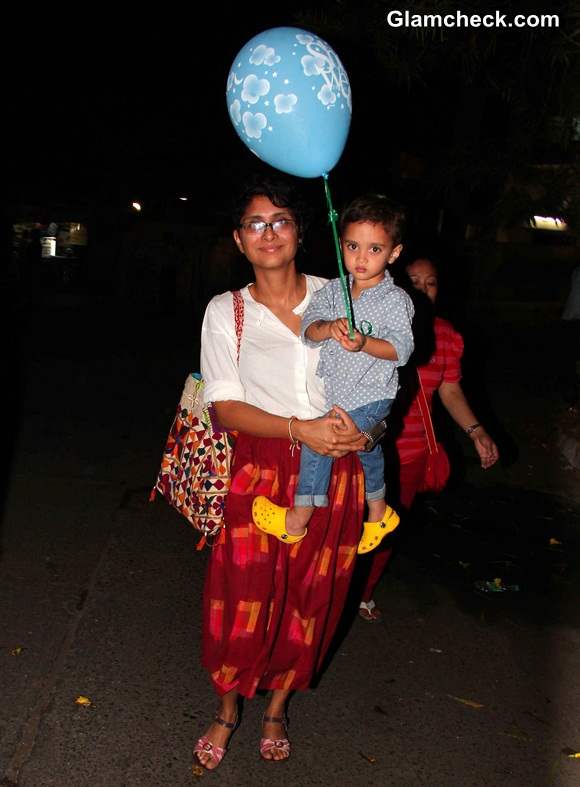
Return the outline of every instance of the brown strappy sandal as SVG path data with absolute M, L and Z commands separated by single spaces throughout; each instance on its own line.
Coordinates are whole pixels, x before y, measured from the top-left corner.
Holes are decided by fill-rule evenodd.
M 261 758 L 265 761 L 270 762 L 285 762 L 290 758 L 291 746 L 287 737 L 280 739 L 273 739 L 261 737 L 259 750 Z M 276 723 L 282 725 L 287 736 L 287 716 L 279 717 L 264 715 L 262 721 L 269 723 Z M 286 755 L 280 758 L 266 757 L 263 755 L 273 750 L 277 750 L 282 752 Z
M 193 750 L 194 757 L 197 764 L 207 770 L 215 770 L 220 764 L 227 750 L 227 747 L 220 747 L 210 741 L 208 737 L 205 735 L 199 738 Z M 224 727 L 233 731 L 237 727 L 239 719 L 238 717 L 232 722 L 227 722 L 216 713 L 214 721 Z M 207 769 L 207 763 L 203 763 L 199 758 L 199 753 L 207 753 L 211 756 L 207 762 L 216 761 L 216 767 Z

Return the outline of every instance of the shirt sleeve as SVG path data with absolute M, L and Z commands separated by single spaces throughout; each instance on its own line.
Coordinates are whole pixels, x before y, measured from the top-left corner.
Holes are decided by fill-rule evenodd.
M 246 401 L 245 390 L 240 378 L 238 365 L 232 296 L 229 292 L 226 296 L 217 296 L 208 304 L 202 325 L 201 338 L 200 368 L 204 382 L 204 398 L 209 402 L 231 400 Z
M 461 360 L 464 348 L 464 342 L 462 337 L 450 324 L 446 324 L 442 339 L 444 352 L 445 364 L 442 377 L 442 381 L 452 383 L 459 382 L 462 376 L 461 367 Z
M 301 337 L 304 343 L 310 347 L 316 347 L 322 343 L 320 341 L 316 342 L 309 339 L 305 336 L 306 329 L 313 323 L 319 320 L 329 321 L 335 319 L 333 304 L 332 281 L 325 285 L 325 286 L 313 293 L 311 300 L 304 313 L 301 325 Z
M 397 288 L 392 294 L 387 312 L 384 334 L 381 338 L 391 343 L 397 352 L 397 361 L 395 361 L 397 367 L 405 365 L 414 349 L 414 342 L 412 330 L 412 320 L 414 313 L 414 306 L 409 296 L 402 289 Z

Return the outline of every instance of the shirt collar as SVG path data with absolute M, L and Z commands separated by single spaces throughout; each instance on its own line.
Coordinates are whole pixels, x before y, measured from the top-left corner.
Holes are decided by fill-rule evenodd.
M 384 274 L 384 279 L 373 287 L 362 291 L 360 297 L 364 296 L 369 297 L 383 296 L 385 290 L 391 289 L 394 285 L 393 278 L 386 268 Z M 352 274 L 349 274 L 349 289 L 352 290 L 353 280 Z

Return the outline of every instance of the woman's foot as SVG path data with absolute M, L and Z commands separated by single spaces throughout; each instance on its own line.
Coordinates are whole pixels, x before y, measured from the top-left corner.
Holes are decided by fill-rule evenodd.
M 252 517 L 256 527 L 266 533 L 275 537 L 284 543 L 289 544 L 297 543 L 303 539 L 307 533 L 307 529 L 305 529 L 297 535 L 290 533 L 286 528 L 286 516 L 289 509 L 277 505 L 273 503 L 267 498 L 263 496 L 259 496 L 253 499 L 252 508 Z
M 372 599 L 367 602 L 361 601 L 359 608 L 359 616 L 366 621 L 372 623 L 381 621 L 383 617 L 381 610 L 376 605 Z
M 198 764 L 208 770 L 213 770 L 219 766 L 226 752 L 229 740 L 238 723 L 238 715 L 237 710 L 232 714 L 224 713 L 216 714 L 215 720 L 204 735 L 198 740 L 194 748 L 194 757 Z
M 260 754 L 261 758 L 267 761 L 284 761 L 289 758 L 291 749 L 287 734 L 287 722 L 285 714 L 275 715 L 264 714 L 263 721 L 262 737 L 260 743 Z

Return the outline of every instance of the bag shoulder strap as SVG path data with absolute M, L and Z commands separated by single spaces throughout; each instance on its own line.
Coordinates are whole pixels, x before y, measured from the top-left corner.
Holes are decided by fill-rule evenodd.
M 419 388 L 417 396 L 423 422 L 427 438 L 429 450 L 431 454 L 438 454 L 437 442 L 431 417 L 419 370 L 417 370 L 417 375 L 419 382 Z
M 239 365 L 239 362 L 244 319 L 244 301 L 240 290 L 232 291 L 235 329 L 237 342 L 237 361 Z

